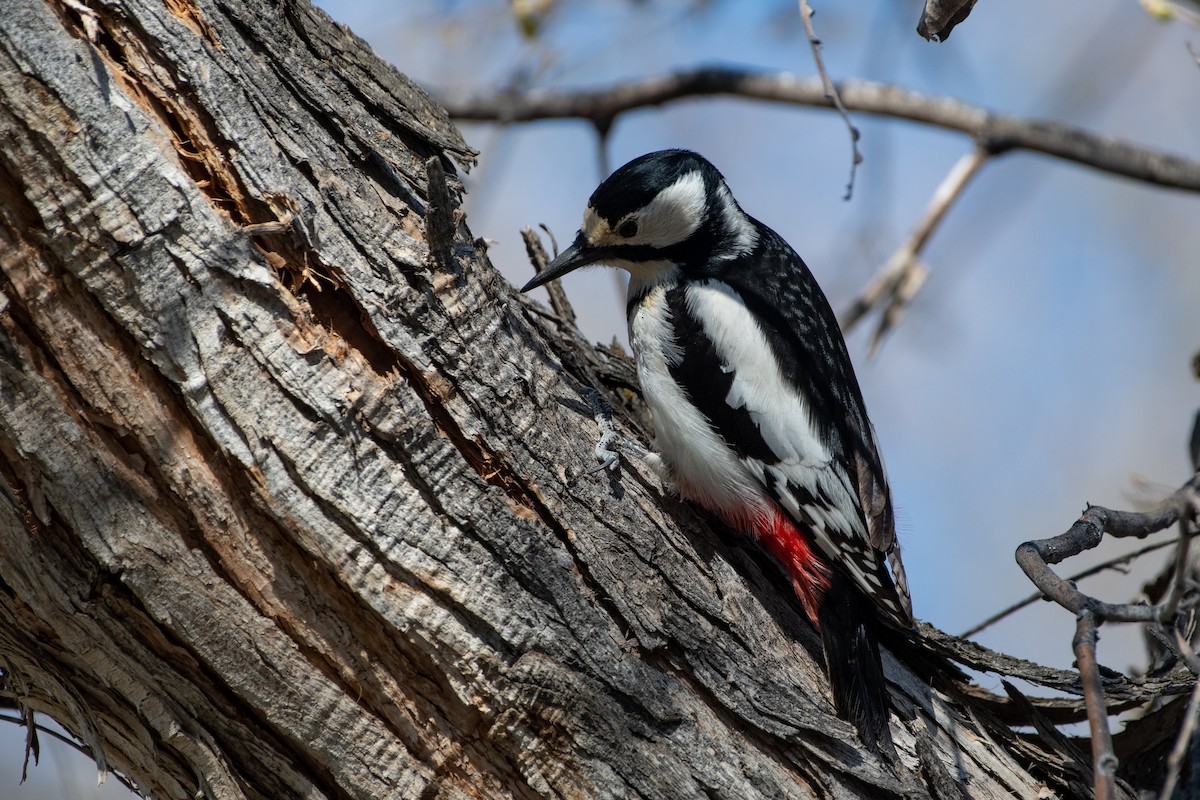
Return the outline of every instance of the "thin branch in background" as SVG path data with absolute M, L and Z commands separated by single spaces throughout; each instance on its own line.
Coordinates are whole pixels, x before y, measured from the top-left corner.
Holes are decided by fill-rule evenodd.
M 1190 672 L 1193 683 L 1197 676 L 1200 676 L 1200 659 L 1192 652 L 1187 638 L 1176 628 L 1171 628 L 1169 632 L 1164 626 L 1151 625 L 1146 627 L 1145 633 L 1148 639 L 1156 643 L 1172 656 Z
M 835 108 L 847 126 L 850 136 L 852 151 L 851 169 L 843 200 L 851 199 L 858 165 L 862 162 L 863 158 L 858 146 L 861 135 L 859 130 L 852 122 L 835 85 L 828 74 L 821 55 L 821 41 L 816 35 L 811 19 L 814 12 L 806 0 L 799 0 L 800 14 L 803 21 L 815 64 L 822 82 L 825 97 Z
M 576 118 L 590 121 L 600 134 L 601 156 L 607 131 L 621 113 L 691 97 L 726 96 L 836 109 L 850 127 L 855 167 L 861 159 L 857 145 L 858 131 L 850 121 L 847 110 L 915 121 L 959 131 L 972 137 L 977 148 L 960 159 L 934 195 L 924 217 L 905 244 L 886 263 L 841 320 L 843 329 L 848 331 L 868 312 L 886 303 L 871 344 L 872 353 L 898 323 L 928 277 L 928 270 L 917 257 L 945 214 L 987 158 L 1015 149 L 1026 149 L 1156 185 L 1200 192 L 1200 162 L 1164 153 L 1050 121 L 1024 119 L 996 113 L 943 97 L 929 97 L 893 86 L 863 81 L 832 82 L 824 68 L 806 0 L 800 0 L 801 12 L 821 77 L 803 80 L 785 73 L 769 74 L 725 67 L 704 67 L 595 90 L 573 91 L 534 91 L 469 99 L 446 98 L 443 102 L 455 119 L 504 123 L 550 119 Z M 853 167 L 845 196 L 850 197 L 855 175 Z
M 1158 796 L 1163 800 L 1170 800 L 1174 793 L 1180 774 L 1182 763 L 1194 737 L 1198 719 L 1200 715 L 1200 678 L 1198 678 L 1194 689 L 1191 695 L 1176 742 L 1167 760 L 1167 773 L 1162 790 Z
M 1179 549 L 1177 553 L 1175 563 L 1174 578 L 1165 608 L 1167 617 L 1173 618 L 1178 611 L 1187 585 L 1187 572 L 1190 566 L 1189 551 L 1190 541 L 1192 537 L 1189 528 L 1189 519 L 1182 514 L 1179 523 Z M 1193 515 L 1197 514 L 1193 503 Z
M 1173 631 L 1175 649 L 1179 657 L 1186 665 L 1191 670 L 1193 674 L 1200 678 L 1200 658 L 1193 650 L 1187 639 L 1178 629 Z
M 599 120 L 594 120 L 593 125 L 597 134 L 597 156 L 598 182 L 604 180 L 611 172 L 609 153 L 610 136 L 614 120 L 610 118 Z
M 907 240 L 893 254 L 867 285 L 861 294 L 843 314 L 840 321 L 843 331 L 851 330 L 867 313 L 886 301 L 887 305 L 872 339 L 871 349 L 873 353 L 883 336 L 901 319 L 904 310 L 914 297 L 927 276 L 927 270 L 919 260 L 919 256 L 955 201 L 960 197 L 971 180 L 989 158 L 989 153 L 981 148 L 976 148 L 959 159 L 933 194 L 928 206 Z
M 34 722 L 28 721 L 22 716 L 12 716 L 5 714 L 0 714 L 0 722 L 7 722 L 18 726 L 27 727 L 31 726 L 35 736 L 39 733 L 48 735 L 74 749 L 88 758 L 94 760 L 94 755 L 90 748 L 71 737 L 62 734 L 55 730 Z M 120 783 L 132 792 L 140 796 L 140 791 L 130 778 L 118 772 L 109 769 L 104 771 L 103 776 L 112 776 Z M 21 781 L 23 784 L 27 777 L 25 770 L 29 764 L 25 764 Z
M 538 226 L 546 235 L 550 241 L 552 253 L 554 253 L 554 257 L 557 257 L 559 250 L 557 240 L 552 231 L 545 223 L 539 223 Z M 545 254 L 543 249 L 542 254 L 542 258 L 545 259 Z M 538 242 L 538 247 L 541 249 L 540 238 Z M 535 264 L 535 269 L 539 269 L 538 268 Z
M 35 765 L 40 763 L 40 741 L 38 735 L 38 725 L 36 724 L 34 711 L 23 705 L 18 706 L 22 713 L 26 730 L 26 737 L 21 779 L 21 784 L 27 780 L 31 755 Z

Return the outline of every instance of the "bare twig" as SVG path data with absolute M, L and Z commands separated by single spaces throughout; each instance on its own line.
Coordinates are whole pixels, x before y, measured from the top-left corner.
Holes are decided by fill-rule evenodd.
M 1174 638 L 1174 648 L 1179 657 L 1196 676 L 1200 676 L 1200 657 L 1192 649 L 1191 645 L 1179 630 L 1173 630 Z
M 1109 604 L 1084 594 L 1072 583 L 1059 578 L 1050 566 L 1098 545 L 1105 533 L 1115 536 L 1144 536 L 1180 522 L 1182 542 L 1179 555 L 1184 556 L 1190 535 L 1189 523 L 1198 513 L 1197 486 L 1200 476 L 1198 472 L 1183 486 L 1155 508 L 1145 513 L 1109 510 L 1098 506 L 1090 506 L 1067 532 L 1051 539 L 1027 542 L 1018 547 L 1016 557 L 1019 565 L 1043 594 L 1076 615 L 1077 625 L 1073 645 L 1086 705 L 1092 744 L 1094 789 L 1097 800 L 1108 800 L 1114 796 L 1117 761 L 1112 745 L 1103 686 L 1095 650 L 1098 626 L 1106 621 L 1163 623 L 1172 619 L 1179 604 L 1180 587 L 1174 587 L 1165 601 L 1154 604 Z M 1176 572 L 1176 581 L 1182 583 L 1182 572 Z
M 925 623 L 918 623 L 918 629 L 923 645 L 957 663 L 972 669 L 1023 680 L 1041 686 L 1074 695 L 1082 694 L 1077 672 L 1053 668 L 989 649 L 975 642 L 952 636 Z M 1192 676 L 1186 673 L 1149 677 L 1134 677 L 1110 672 L 1103 677 L 1106 696 L 1116 705 L 1131 701 L 1143 702 L 1160 696 L 1184 694 L 1191 690 Z M 1039 698 L 1029 698 L 1036 702 Z
M 872 279 L 840 320 L 842 329 L 847 332 L 870 311 L 886 300 L 888 305 L 872 340 L 871 351 L 875 350 L 884 335 L 899 321 L 904 309 L 911 301 L 928 275 L 918 257 L 954 202 L 960 197 L 969 183 L 989 157 L 987 151 L 977 148 L 960 158 L 934 193 L 926 210 L 909 237 Z
M 1027 542 L 1017 547 L 1016 560 L 1041 593 L 1077 615 L 1086 604 L 1102 621 L 1139 622 L 1157 622 L 1163 619 L 1166 611 L 1165 604 L 1109 604 L 1088 596 L 1054 573 L 1049 566 L 1097 546 L 1105 533 L 1119 537 L 1141 537 L 1161 530 L 1177 522 L 1183 513 L 1188 513 L 1191 495 L 1196 489 L 1198 475 L 1149 512 L 1132 512 L 1107 509 L 1099 506 L 1090 506 L 1067 532 L 1054 538 Z
M 1174 617 L 1178 610 L 1186 588 L 1186 575 L 1190 564 L 1189 549 L 1191 538 L 1188 518 L 1182 513 L 1178 523 L 1179 529 L 1179 547 L 1175 561 L 1174 579 L 1165 606 L 1165 617 L 1169 618 Z
M 545 223 L 539 223 L 538 227 L 545 233 L 550 242 L 552 252 L 557 256 L 559 251 L 559 247 L 555 236 L 550 228 Z M 545 254 L 543 249 L 543 259 Z M 540 268 L 535 265 L 535 268 L 540 269 Z M 539 241 L 539 248 L 540 246 L 540 239 Z
M 549 295 L 551 306 L 560 320 L 571 326 L 576 326 L 576 314 L 559 280 L 552 280 L 544 285 Z M 546 267 L 549 261 L 539 236 L 531 227 L 525 227 L 520 232 L 526 246 L 526 251 L 536 274 L 540 274 Z M 557 250 L 556 242 L 551 234 L 551 240 Z
M 811 19 L 814 13 L 807 0 L 799 0 L 800 13 L 808 39 L 816 68 L 821 79 L 825 98 L 836 109 L 846 125 L 850 135 L 852 154 L 850 173 L 844 199 L 849 200 L 852 195 L 857 168 L 863 159 L 858 144 L 861 135 L 859 129 L 853 124 L 836 88 L 825 67 L 821 53 L 821 41 L 816 35 Z
M 1097 639 L 1097 616 L 1090 607 L 1085 606 L 1078 611 L 1076 630 L 1072 645 L 1080 675 L 1087 709 L 1092 748 L 1094 791 L 1096 800 L 1111 800 L 1115 792 L 1115 773 L 1118 762 L 1113 750 L 1111 734 L 1109 730 L 1103 689 L 1095 651 Z
M 1180 730 L 1173 748 L 1167 759 L 1167 773 L 1162 790 L 1158 796 L 1163 800 L 1170 800 L 1173 796 L 1178 781 L 1183 760 L 1189 748 L 1197 726 L 1198 716 L 1200 716 L 1200 678 L 1198 678 L 1187 707 Z
M 39 733 L 47 735 L 74 749 L 92 760 L 95 756 L 91 748 L 71 737 L 33 721 L 33 716 L 10 716 L 6 714 L 0 714 L 0 722 L 5 722 L 24 727 L 30 728 L 34 736 Z M 121 773 L 106 769 L 103 774 L 112 776 L 120 783 L 132 792 L 136 793 L 140 791 L 133 781 Z M 27 771 L 28 763 L 26 763 L 21 778 L 22 784 L 27 778 Z M 38 763 L 35 757 L 35 765 Z
M 945 97 L 930 96 L 884 84 L 864 81 L 846 81 L 835 84 L 840 98 L 847 110 L 914 121 L 962 132 L 972 137 L 980 147 L 993 155 L 1013 149 L 1032 150 L 1111 173 L 1162 186 L 1200 192 L 1200 161 L 1179 157 L 1051 121 L 1022 118 L 1001 114 Z M 724 95 L 805 106 L 831 107 L 820 79 L 801 79 L 786 73 L 764 73 L 735 68 L 703 67 L 652 78 L 586 91 L 538 91 L 463 99 L 442 98 L 452 118 L 477 121 L 510 122 L 571 118 L 589 120 L 614 117 L 627 111 L 693 97 Z

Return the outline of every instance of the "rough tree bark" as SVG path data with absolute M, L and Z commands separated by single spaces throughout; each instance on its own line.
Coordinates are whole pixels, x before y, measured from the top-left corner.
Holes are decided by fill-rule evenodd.
M 620 355 L 594 350 L 499 278 L 456 210 L 457 173 L 473 156 L 437 105 L 350 34 L 299 0 L 4 0 L 0 26 L 0 679 L 24 709 L 54 717 L 88 745 L 101 767 L 119 770 L 153 798 L 705 797 L 906 796 L 1038 797 L 1046 780 L 1069 785 L 1026 739 L 993 737 L 985 709 L 969 707 L 936 665 L 921 673 L 888 656 L 901 761 L 894 769 L 859 749 L 851 727 L 833 716 L 819 666 L 819 643 L 772 563 L 671 497 L 635 462 L 616 477 L 584 474 L 596 433 L 586 387 L 607 393 L 626 436 L 645 436 L 627 409 L 630 367 Z

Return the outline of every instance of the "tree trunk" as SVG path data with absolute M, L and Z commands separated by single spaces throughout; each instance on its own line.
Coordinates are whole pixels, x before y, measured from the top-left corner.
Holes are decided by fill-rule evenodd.
M 322 13 L 296 0 L 267 5 L 246 0 L 4 0 L 0 24 L 0 678 L 25 709 L 53 716 L 90 747 L 97 760 L 155 798 L 798 797 L 954 796 L 956 785 L 978 798 L 1037 797 L 1043 786 L 1014 740 L 995 742 L 963 707 L 889 655 L 899 762 L 893 767 L 861 749 L 850 726 L 832 715 L 815 636 L 778 571 L 751 547 L 669 496 L 639 462 L 613 476 L 585 473 L 597 434 L 587 386 L 611 398 L 623 434 L 645 438 L 614 388 L 631 380 L 625 359 L 581 345 L 575 331 L 521 297 L 493 270 L 456 209 L 456 169 L 473 155 L 435 103 Z

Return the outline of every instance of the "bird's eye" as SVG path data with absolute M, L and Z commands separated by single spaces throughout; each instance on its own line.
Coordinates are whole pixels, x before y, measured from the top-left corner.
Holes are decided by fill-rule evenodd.
M 637 221 L 633 219 L 629 219 L 620 224 L 617 230 L 617 233 L 624 238 L 630 238 L 634 236 L 638 233 L 638 225 Z

